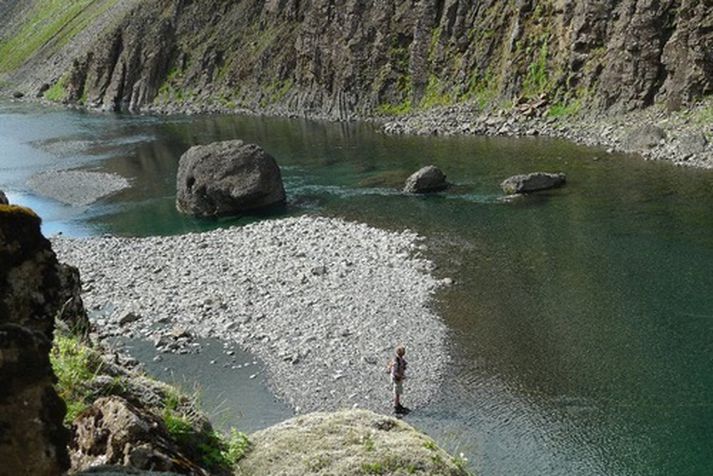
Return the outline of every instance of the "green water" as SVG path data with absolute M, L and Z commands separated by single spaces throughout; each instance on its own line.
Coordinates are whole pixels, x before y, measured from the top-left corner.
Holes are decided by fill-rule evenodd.
M 128 235 L 173 234 L 277 217 L 257 216 L 237 220 L 199 221 L 183 217 L 174 210 L 175 174 L 179 155 L 191 145 L 235 137 L 263 145 L 281 164 L 290 203 L 285 215 L 308 213 L 342 217 L 396 230 L 411 228 L 426 237 L 439 275 L 454 277 L 457 285 L 439 294 L 434 305 L 450 328 L 453 363 L 438 401 L 409 418 L 455 453 L 463 452 L 480 475 L 533 474 L 691 475 L 713 473 L 713 176 L 712 172 L 687 170 L 544 139 L 386 137 L 368 125 L 331 124 L 307 121 L 229 117 L 164 118 L 107 116 L 5 105 L 0 108 L 0 187 L 8 188 L 15 199 L 32 205 L 45 216 L 45 230 L 78 235 L 105 233 Z M 48 167 L 78 166 L 119 173 L 132 180 L 132 188 L 87 209 L 78 210 L 30 195 L 23 187 L 24 178 Z M 505 204 L 497 183 L 509 175 L 536 170 L 567 172 L 568 187 Z M 404 197 L 395 189 L 409 173 L 425 164 L 438 164 L 456 185 L 448 194 L 426 197 Z

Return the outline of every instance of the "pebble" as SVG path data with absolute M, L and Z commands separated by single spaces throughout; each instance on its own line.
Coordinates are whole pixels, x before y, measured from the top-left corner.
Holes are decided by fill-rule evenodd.
M 383 402 L 390 397 L 388 377 L 379 363 L 388 361 L 396 344 L 406 343 L 409 368 L 416 377 L 408 381 L 409 406 L 419 406 L 434 398 L 449 360 L 446 350 L 446 327 L 430 306 L 433 293 L 445 284 L 430 274 L 434 266 L 424 255 L 423 240 L 412 231 L 388 231 L 339 219 L 305 216 L 263 222 L 207 232 L 167 237 L 131 238 L 106 236 L 81 239 L 53 237 L 53 247 L 61 260 L 79 267 L 83 280 L 93 279 L 93 288 L 82 295 L 87 306 L 113 310 L 106 314 L 103 334 L 124 334 L 129 331 L 154 342 L 158 351 L 185 354 L 201 351 L 196 340 L 213 337 L 255 354 L 265 365 L 267 381 L 278 397 L 303 411 L 332 410 L 353 405 L 355 397 L 361 407 L 383 411 Z M 128 312 L 139 313 L 142 318 L 121 328 L 118 320 Z M 170 314 L 172 328 L 157 331 L 156 322 Z M 259 363 L 254 361 L 231 366 L 238 369 Z M 302 284 L 302 276 L 312 276 L 307 286 Z M 321 395 L 335 395 L 323 402 Z

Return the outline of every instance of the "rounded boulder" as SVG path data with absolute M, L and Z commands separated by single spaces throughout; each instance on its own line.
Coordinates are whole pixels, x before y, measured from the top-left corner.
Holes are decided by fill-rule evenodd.
M 438 168 L 432 165 L 424 167 L 413 174 L 407 179 L 404 189 L 404 192 L 409 193 L 429 193 L 442 191 L 448 188 L 449 184 L 446 180 L 446 175 Z
M 191 147 L 180 159 L 177 177 L 177 189 L 176 206 L 179 211 L 196 216 L 207 217 L 233 215 L 285 205 L 285 193 L 280 170 L 274 158 L 257 145 L 245 143 L 239 140 L 233 140 Z

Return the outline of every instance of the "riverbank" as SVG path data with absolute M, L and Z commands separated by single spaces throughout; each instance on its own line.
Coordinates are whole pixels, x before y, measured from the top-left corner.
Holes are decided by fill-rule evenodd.
M 504 108 L 480 108 L 476 104 L 464 103 L 451 106 L 442 106 L 395 116 L 375 114 L 369 115 L 355 115 L 349 120 L 375 123 L 386 135 L 435 135 L 444 136 L 471 135 L 521 137 L 542 136 L 567 140 L 580 145 L 603 148 L 609 153 L 623 153 L 641 157 L 646 160 L 670 162 L 676 166 L 713 169 L 713 98 L 708 98 L 679 111 L 669 113 L 662 104 L 626 113 L 610 115 L 581 112 L 576 104 L 567 106 L 552 104 L 543 99 L 527 102 Z M 229 107 L 221 103 L 208 100 L 198 100 L 194 102 L 160 104 L 146 107 L 144 113 L 159 115 L 190 115 L 219 114 L 295 118 L 300 117 L 316 120 L 335 121 L 332 117 L 320 113 L 298 114 L 286 107 L 272 106 L 258 110 L 239 107 Z M 81 110 L 87 109 L 80 105 L 68 105 Z M 46 100 L 30 99 L 50 104 Z
M 493 113 L 484 112 L 473 106 L 463 105 L 439 108 L 385 121 L 383 127 L 384 132 L 391 134 L 442 135 L 528 136 L 544 136 L 563 139 L 587 146 L 606 148 L 608 152 L 619 152 L 639 155 L 647 160 L 668 161 L 678 166 L 696 167 L 708 169 L 713 168 L 713 98 L 678 112 L 667 113 L 661 105 L 624 114 L 607 116 L 579 115 L 564 108 L 556 108 L 543 100 L 522 104 L 509 109 L 498 110 Z
M 405 343 L 412 371 L 419 376 L 408 385 L 408 404 L 415 408 L 428 402 L 435 396 L 448 361 L 445 326 L 430 308 L 431 296 L 441 284 L 428 273 L 434 265 L 423 257 L 420 239 L 413 231 L 391 232 L 336 219 L 305 217 L 258 223 L 241 228 L 222 229 L 206 233 L 140 239 L 109 237 L 82 239 L 53 238 L 53 246 L 61 260 L 81 268 L 86 306 L 104 315 L 95 322 L 105 337 L 121 335 L 152 339 L 158 352 L 200 352 L 196 338 L 214 338 L 236 343 L 259 356 L 266 364 L 271 387 L 298 412 L 356 407 L 385 411 L 390 410 L 390 391 L 385 366 L 396 344 Z M 221 365 L 232 361 L 228 350 L 224 360 Z

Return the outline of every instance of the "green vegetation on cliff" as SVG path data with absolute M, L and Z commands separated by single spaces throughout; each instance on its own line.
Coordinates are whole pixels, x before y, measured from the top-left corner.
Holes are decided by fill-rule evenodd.
M 0 72 L 7 72 L 18 68 L 42 48 L 48 46 L 54 51 L 58 50 L 87 27 L 90 23 L 114 4 L 118 0 L 42 0 L 36 2 L 15 32 L 0 43 Z

